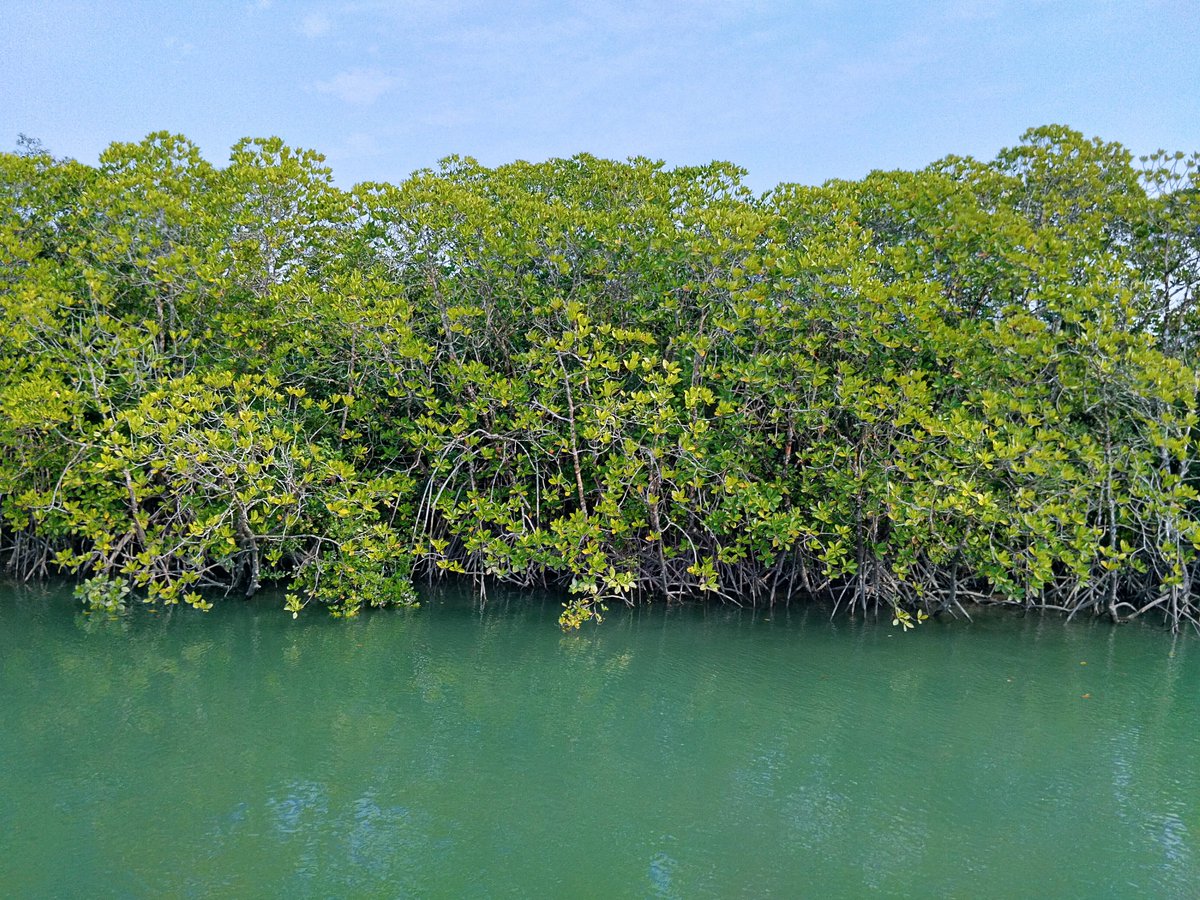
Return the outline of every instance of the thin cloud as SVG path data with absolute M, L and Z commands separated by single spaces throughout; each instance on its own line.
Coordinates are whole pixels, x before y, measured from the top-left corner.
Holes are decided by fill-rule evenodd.
M 362 106 L 369 106 L 398 83 L 396 78 L 377 68 L 358 68 L 338 73 L 329 80 L 316 82 L 313 86 L 318 92 L 335 96 L 348 104 Z
M 304 16 L 300 24 L 300 30 L 307 38 L 314 39 L 320 37 L 328 33 L 332 29 L 333 23 L 329 16 L 323 13 L 317 12 Z
M 346 137 L 341 146 L 332 154 L 339 158 L 359 158 L 377 156 L 383 151 L 373 134 L 365 132 L 355 132 Z
M 164 46 L 169 50 L 173 51 L 180 56 L 189 56 L 194 54 L 195 50 L 194 43 L 183 41 L 174 36 L 169 36 L 164 41 Z

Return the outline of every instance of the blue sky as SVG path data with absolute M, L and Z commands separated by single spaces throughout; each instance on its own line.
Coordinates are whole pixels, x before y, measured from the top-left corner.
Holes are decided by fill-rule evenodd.
M 678 165 L 726 158 L 749 170 L 748 184 L 762 191 L 783 180 L 815 184 L 831 177 L 859 177 L 874 168 L 915 168 L 951 152 L 988 158 L 1030 126 L 1058 122 L 1125 144 L 1139 154 L 1158 148 L 1200 150 L 1200 8 L 1198 0 L 841 2 L 830 0 L 652 0 L 648 2 L 501 0 L 209 0 L 205 2 L 59 2 L 55 0 L 0 0 L 0 146 L 12 150 L 18 131 L 38 137 L 54 152 L 92 163 L 105 145 L 164 129 L 188 135 L 217 164 L 239 137 L 275 135 L 326 154 L 339 184 L 398 179 L 451 153 L 474 156 L 487 165 L 587 152 L 616 159 L 640 154 Z

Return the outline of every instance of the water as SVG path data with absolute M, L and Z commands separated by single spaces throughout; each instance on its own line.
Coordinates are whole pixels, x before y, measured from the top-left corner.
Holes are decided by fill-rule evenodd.
M 226 603 L 209 613 L 136 611 L 118 620 L 84 616 L 64 591 L 0 588 L 0 889 L 4 896 L 536 896 L 677 897 L 921 895 L 964 896 L 1196 896 L 1200 873 L 1200 641 L 1137 625 L 1120 628 L 998 613 L 901 634 L 886 622 L 829 621 L 818 610 L 766 613 L 724 608 L 613 610 L 602 626 L 563 636 L 554 625 L 559 608 L 548 598 L 503 594 L 482 611 L 459 593 L 436 591 L 422 609 L 336 621 L 319 614 L 293 620 L 273 603 Z

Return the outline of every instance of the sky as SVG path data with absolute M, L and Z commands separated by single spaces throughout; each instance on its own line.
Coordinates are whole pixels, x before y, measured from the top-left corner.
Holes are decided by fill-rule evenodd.
M 746 169 L 751 188 L 859 177 L 874 169 L 917 168 L 951 153 L 989 159 L 1031 127 L 1056 122 L 1123 144 L 1139 154 L 1158 149 L 1200 151 L 1200 0 L 877 0 L 628 0 L 162 0 L 155 2 L 0 0 L 0 149 L 13 150 L 19 132 L 39 138 L 52 153 L 92 163 L 110 142 L 137 140 L 156 130 L 183 133 L 219 165 L 240 137 L 273 135 L 325 154 L 339 185 L 398 180 L 451 154 L 472 156 L 487 165 L 587 153 L 610 158 L 645 156 L 677 166 L 726 159 Z

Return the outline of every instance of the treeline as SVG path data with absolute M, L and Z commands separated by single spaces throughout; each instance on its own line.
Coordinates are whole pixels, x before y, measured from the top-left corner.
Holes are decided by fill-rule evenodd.
M 457 157 L 400 183 L 336 189 L 321 156 L 265 139 L 238 142 L 224 168 L 212 167 L 186 139 L 162 133 L 107 149 L 96 167 L 54 158 L 32 142 L 0 158 L 0 550 L 10 575 L 26 578 L 73 571 L 94 607 L 117 606 L 131 590 L 152 601 L 207 606 L 217 588 L 251 594 L 268 582 L 288 582 L 288 609 L 323 603 L 339 614 L 414 600 L 412 581 L 445 572 L 568 589 L 564 628 L 592 618 L 606 601 L 712 595 L 742 605 L 819 595 L 850 609 L 888 608 L 900 623 L 981 600 L 1123 618 L 1159 613 L 1174 627 L 1198 623 L 1197 379 L 1200 188 L 1196 156 L 1160 154 L 1135 162 L 1122 146 L 1046 126 L 988 162 L 949 157 L 926 168 L 753 195 L 730 164 L 670 169 L 642 158 L 620 163 L 586 156 L 490 169 Z

